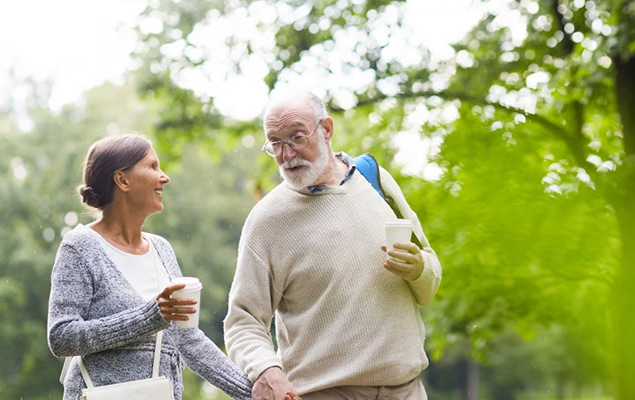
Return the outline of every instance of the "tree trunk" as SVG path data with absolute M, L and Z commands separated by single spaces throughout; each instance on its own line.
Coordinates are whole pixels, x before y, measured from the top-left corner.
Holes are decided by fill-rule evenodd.
M 473 361 L 468 359 L 466 367 L 467 371 L 466 377 L 465 396 L 464 398 L 467 400 L 478 400 L 478 395 L 480 375 L 480 371 L 479 364 Z
M 614 324 L 614 342 L 616 390 L 615 400 L 628 400 L 635 399 L 635 243 L 635 55 L 625 60 L 618 56 L 614 58 L 616 74 L 616 89 L 617 99 L 623 130 L 625 156 L 623 165 L 619 167 L 615 201 L 615 208 L 621 236 L 622 258 L 616 278 L 615 296 L 613 320 Z
M 556 398 L 560 400 L 565 399 L 565 379 L 561 376 L 564 375 L 560 372 L 558 380 L 557 378 L 556 394 Z

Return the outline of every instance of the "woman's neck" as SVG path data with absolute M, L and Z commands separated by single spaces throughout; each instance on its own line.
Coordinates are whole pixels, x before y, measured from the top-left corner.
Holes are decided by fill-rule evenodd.
M 117 248 L 123 251 L 133 254 L 145 254 L 149 249 L 149 245 L 146 240 L 142 237 L 142 227 L 146 218 L 132 217 L 127 213 L 107 208 L 102 211 L 102 217 L 98 220 L 88 226 L 104 237 L 110 243 Z

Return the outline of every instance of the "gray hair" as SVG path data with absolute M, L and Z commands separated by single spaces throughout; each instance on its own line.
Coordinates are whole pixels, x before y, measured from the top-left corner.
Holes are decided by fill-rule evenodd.
M 314 118 L 316 125 L 321 120 L 325 119 L 328 115 L 328 113 L 325 105 L 321 98 L 320 98 L 310 91 L 304 92 L 296 92 L 292 95 L 287 97 L 287 101 L 290 98 L 296 98 L 297 95 L 300 101 L 308 108 L 312 110 Z M 279 104 L 279 101 L 270 105 L 266 110 L 264 114 L 263 123 L 263 127 L 266 131 L 265 121 L 267 116 L 274 105 Z
M 307 101 L 308 105 L 312 108 L 315 121 L 316 124 L 321 120 L 327 117 L 328 115 L 324 102 L 317 96 L 313 92 L 308 92 L 307 97 Z

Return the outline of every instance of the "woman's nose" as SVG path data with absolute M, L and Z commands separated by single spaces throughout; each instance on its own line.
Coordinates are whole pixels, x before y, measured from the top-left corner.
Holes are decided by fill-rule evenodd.
M 169 176 L 162 171 L 161 181 L 165 184 L 169 183 L 170 181 L 170 180 Z

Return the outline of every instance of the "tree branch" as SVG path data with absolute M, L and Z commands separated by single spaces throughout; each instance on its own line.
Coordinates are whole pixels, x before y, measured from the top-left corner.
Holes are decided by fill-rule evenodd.
M 567 131 L 564 127 L 549 119 L 540 115 L 528 112 L 522 109 L 487 100 L 486 98 L 472 96 L 464 93 L 450 92 L 425 91 L 415 93 L 409 92 L 390 97 L 394 98 L 406 99 L 436 96 L 446 100 L 459 100 L 480 105 L 488 105 L 503 111 L 521 114 L 525 117 L 527 121 L 536 123 L 544 127 L 558 138 L 564 142 L 579 166 L 583 167 L 587 166 L 586 158 L 583 151 L 572 134 Z M 389 98 L 388 96 L 383 95 L 379 95 L 374 97 L 365 99 L 358 101 L 356 107 L 361 107 L 367 105 L 376 103 Z M 340 112 L 345 110 L 336 106 L 331 106 L 331 110 Z
M 569 56 L 573 52 L 574 44 L 570 34 L 567 33 L 564 28 L 566 24 L 565 16 L 558 10 L 559 4 L 559 0 L 552 0 L 551 5 L 557 21 L 558 21 L 559 29 L 563 34 L 563 47 L 564 57 Z

